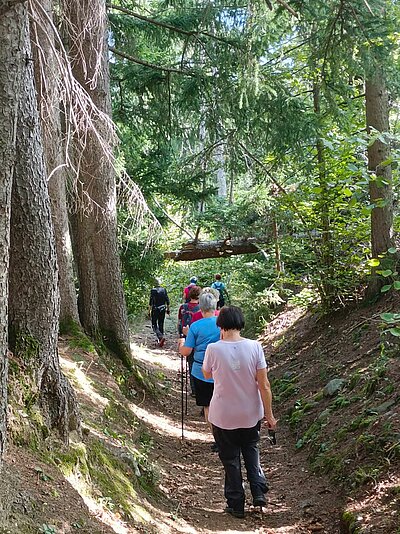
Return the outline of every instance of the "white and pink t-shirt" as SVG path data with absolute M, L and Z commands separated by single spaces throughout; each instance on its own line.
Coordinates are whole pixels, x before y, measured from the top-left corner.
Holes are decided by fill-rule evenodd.
M 266 368 L 267 366 L 262 346 L 259 342 L 245 338 L 235 342 L 222 340 L 208 345 L 203 364 L 203 368 L 206 372 L 211 373 L 214 380 L 214 390 L 209 409 L 208 419 L 214 425 L 220 428 L 228 430 L 240 428 L 250 428 L 256 425 L 264 416 L 264 410 L 256 379 L 257 370 Z

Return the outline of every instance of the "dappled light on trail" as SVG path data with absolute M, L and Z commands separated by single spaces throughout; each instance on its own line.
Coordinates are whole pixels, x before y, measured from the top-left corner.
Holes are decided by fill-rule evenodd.
M 131 347 L 132 353 L 136 359 L 145 363 L 156 364 L 163 368 L 171 370 L 176 370 L 178 363 L 180 366 L 180 357 L 176 351 L 175 359 L 171 358 L 166 359 L 163 349 L 156 348 L 150 352 L 148 348 L 144 344 L 131 343 Z M 174 347 L 169 350 L 173 352 L 175 348 L 176 342 L 175 340 L 169 342 L 169 346 L 170 345 Z
M 370 525 L 374 525 L 379 526 L 379 522 L 389 516 L 399 519 L 399 503 L 398 499 L 400 484 L 400 476 L 397 474 L 393 474 L 383 481 L 373 486 L 363 500 L 356 501 L 347 508 L 354 516 L 357 521 L 366 523 Z
M 181 427 L 179 421 L 174 420 L 162 414 L 155 414 L 140 406 L 130 404 L 130 408 L 135 415 L 142 421 L 152 426 L 152 429 L 159 434 L 167 434 L 172 437 L 181 437 Z M 204 429 L 197 431 L 191 430 L 185 427 L 184 432 L 184 438 L 187 440 L 206 441 L 210 441 L 211 438 L 204 423 Z M 179 414 L 180 405 L 177 405 L 176 413 Z

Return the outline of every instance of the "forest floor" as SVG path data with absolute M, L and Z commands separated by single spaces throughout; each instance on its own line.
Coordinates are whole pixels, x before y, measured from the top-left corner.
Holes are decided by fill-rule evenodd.
M 339 396 L 341 403 L 317 396 L 329 379 L 344 375 L 346 367 L 367 373 L 371 360 L 378 349 L 378 336 L 373 320 L 383 310 L 376 308 L 340 314 L 328 324 L 298 309 L 287 309 L 271 322 L 262 339 L 271 364 L 271 375 L 276 393 L 275 414 L 279 419 L 276 446 L 270 444 L 264 427 L 260 446 L 261 461 L 270 485 L 267 506 L 262 510 L 252 508 L 248 487 L 245 519 L 236 519 L 224 513 L 223 470 L 217 454 L 210 451 L 212 437 L 193 398 L 188 397 L 183 440 L 181 433 L 181 362 L 177 352 L 174 320 L 167 318 L 167 343 L 161 350 L 157 345 L 149 323 L 145 323 L 132 337 L 132 351 L 143 375 L 152 379 L 159 394 L 154 396 L 137 386 L 137 378 L 121 387 L 121 374 L 105 366 L 103 358 L 90 348 L 81 348 L 68 337 L 60 340 L 60 355 L 64 371 L 74 385 L 81 406 L 84 434 L 83 444 L 76 435 L 68 452 L 52 441 L 47 444 L 47 450 L 10 445 L 0 481 L 0 534 L 63 533 L 177 534 L 181 533 L 248 534 L 303 534 L 317 532 L 328 534 L 355 532 L 342 524 L 343 512 L 347 508 L 355 518 L 364 520 L 362 532 L 398 534 L 400 480 L 397 457 L 390 454 L 398 447 L 399 425 L 397 404 L 399 400 L 398 350 L 386 364 L 385 384 L 390 400 L 374 394 L 381 391 L 377 385 L 369 394 L 368 407 L 388 402 L 383 414 L 360 424 L 377 426 L 387 416 L 393 425 L 394 444 L 385 445 L 390 465 L 372 481 L 366 477 L 366 486 L 350 495 L 345 490 L 345 470 L 350 464 L 364 461 L 363 450 L 354 429 L 348 430 L 348 437 L 356 456 L 352 457 L 343 436 L 343 457 L 334 483 L 326 476 L 318 476 L 310 466 L 310 449 L 295 446 L 304 431 L 301 427 L 308 416 L 312 424 L 330 409 L 335 417 L 327 427 L 319 423 L 317 431 L 324 429 L 323 442 L 329 453 L 330 430 L 363 412 L 361 394 L 356 402 L 343 403 L 344 393 Z M 298 426 L 289 425 L 288 413 L 297 415 Z M 339 404 L 352 412 L 335 414 Z M 313 399 L 305 407 L 304 399 Z

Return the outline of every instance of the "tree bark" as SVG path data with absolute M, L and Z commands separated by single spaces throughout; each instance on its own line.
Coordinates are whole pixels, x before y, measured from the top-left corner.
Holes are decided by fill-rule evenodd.
M 281 260 L 281 256 L 279 242 L 279 229 L 277 221 L 275 214 L 273 216 L 272 223 L 272 227 L 273 237 L 275 252 L 275 264 L 278 275 L 283 272 L 283 268 Z
M 391 166 L 385 163 L 390 157 L 390 148 L 389 141 L 384 142 L 377 138 L 368 148 L 368 168 L 372 174 L 369 184 L 370 203 L 374 206 L 371 212 L 371 252 L 373 258 L 377 258 L 381 255 L 386 253 L 389 248 L 394 246 L 393 227 L 393 204 L 392 173 Z M 389 101 L 383 72 L 378 67 L 374 74 L 370 76 L 365 85 L 367 132 L 373 135 L 375 131 L 384 133 L 389 131 Z M 374 268 L 367 291 L 367 298 L 378 293 L 384 282 L 376 273 Z
M 332 237 L 329 194 L 327 184 L 326 170 L 324 150 L 324 146 L 320 136 L 318 133 L 316 141 L 317 162 L 318 166 L 317 169 L 319 185 L 320 189 L 318 207 L 320 216 L 321 232 L 321 241 L 318 261 L 319 259 L 321 273 L 320 290 L 322 304 L 326 309 L 330 309 L 333 305 L 337 297 L 335 285 L 333 282 L 334 276 L 334 255 Z M 318 83 L 314 82 L 313 87 L 313 96 L 314 112 L 317 118 L 318 128 L 320 128 L 321 116 L 321 110 L 320 87 Z
M 9 285 L 9 341 L 11 349 L 33 372 L 37 385 L 37 400 L 47 425 L 58 430 L 62 438 L 67 442 L 70 430 L 79 428 L 79 417 L 75 397 L 71 387 L 60 370 L 57 346 L 58 335 L 59 302 L 57 262 L 50 208 L 36 96 L 32 61 L 26 61 L 22 72 L 20 100 L 17 118 L 17 156 L 12 188 Z M 24 58 L 31 58 L 28 19 L 27 15 L 21 22 L 25 37 L 24 48 Z
M 21 73 L 25 60 L 23 47 L 24 37 L 24 29 L 22 23 L 26 14 L 26 3 L 21 3 L 9 8 L 7 1 L 0 0 L 0 9 L 1 13 L 0 22 L 0 122 L 1 141 L 0 146 L 0 289 L 0 468 L 6 442 L 7 420 L 7 368 L 8 332 L 7 328 L 8 320 L 8 288 L 10 219 L 12 179 L 16 157 L 16 127 Z
M 256 243 L 260 243 L 270 242 L 269 238 L 263 239 L 249 238 L 240 240 L 236 239 L 228 239 L 224 240 L 203 242 L 194 240 L 193 241 L 186 242 L 181 250 L 166 252 L 163 257 L 177 261 L 192 261 L 200 259 L 223 257 L 229 257 L 235 255 L 258 253 L 260 250 Z
M 116 189 L 114 164 L 106 155 L 97 135 L 91 129 L 86 136 L 86 142 L 80 154 L 79 169 L 78 202 L 76 211 L 72 217 L 74 255 L 76 260 L 79 280 L 79 312 L 83 326 L 93 336 L 101 335 L 104 341 L 122 360 L 126 366 L 131 367 L 131 359 L 128 322 L 117 241 Z M 109 77 L 106 17 L 104 1 L 71 0 L 65 2 L 67 17 L 71 24 L 69 28 L 70 44 L 70 54 L 74 76 L 85 89 L 98 109 L 111 117 L 111 103 Z M 111 140 L 102 121 L 94 118 L 95 127 L 111 144 Z M 94 20 L 98 22 L 96 28 L 90 27 Z M 72 36 L 71 27 L 76 34 Z
M 66 166 L 65 147 L 62 136 L 59 87 L 59 70 L 57 64 L 54 30 L 51 22 L 53 18 L 51 0 L 41 0 L 42 7 L 47 17 L 40 12 L 40 24 L 34 24 L 31 30 L 35 63 L 35 76 L 42 129 L 42 135 L 50 198 L 59 273 L 60 311 L 59 322 L 67 327 L 71 322 L 79 323 L 77 300 L 74 282 L 72 248 L 70 236 L 66 193 L 67 171 Z
M 217 180 L 217 186 L 218 190 L 217 194 L 219 198 L 227 198 L 227 186 L 225 166 L 225 161 L 224 146 L 222 143 L 217 146 L 215 150 L 214 159 L 217 165 L 217 170 L 216 174 Z

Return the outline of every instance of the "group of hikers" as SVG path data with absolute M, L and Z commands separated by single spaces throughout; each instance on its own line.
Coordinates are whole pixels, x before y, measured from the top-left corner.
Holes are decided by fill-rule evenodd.
M 199 288 L 196 277 L 192 277 L 182 296 L 183 302 L 178 311 L 178 350 L 181 356 L 187 359 L 189 365 L 191 394 L 196 400 L 196 405 L 203 408 L 205 420 L 209 425 L 214 438 L 211 450 L 218 453 L 225 472 L 224 492 L 227 503 L 226 512 L 237 518 L 244 518 L 245 498 L 241 469 L 241 454 L 243 458 L 254 506 L 259 507 L 265 506 L 268 487 L 266 479 L 260 464 L 259 449 L 261 422 L 265 420 L 270 431 L 274 431 L 277 422 L 273 414 L 271 389 L 267 374 L 267 364 L 262 346 L 259 342 L 242 337 L 241 332 L 245 325 L 244 315 L 239 307 L 225 304 L 228 294 L 219 273 L 210 287 Z M 156 286 L 150 292 L 150 308 L 153 329 L 157 336 L 159 347 L 165 344 L 164 327 L 165 313 L 170 314 L 168 293 L 161 285 L 158 279 Z

